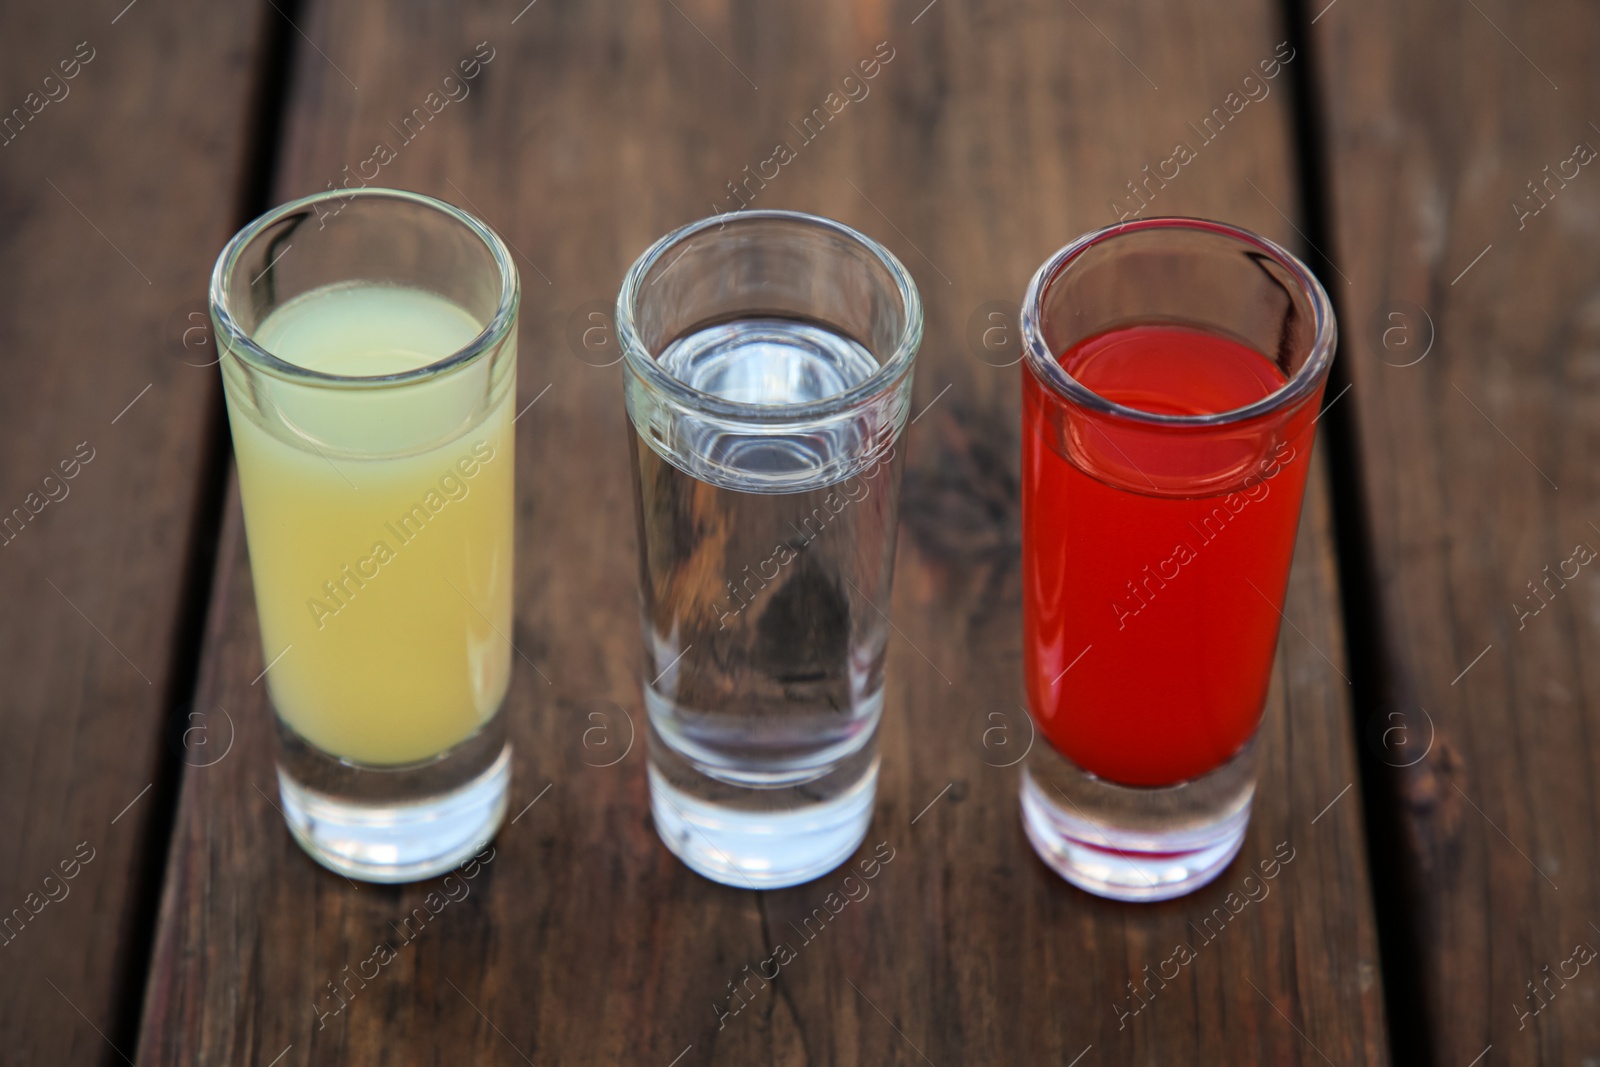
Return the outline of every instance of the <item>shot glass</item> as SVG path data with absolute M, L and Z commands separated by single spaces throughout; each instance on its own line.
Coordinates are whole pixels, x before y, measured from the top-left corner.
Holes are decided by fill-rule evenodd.
M 881 245 L 836 221 L 787 211 L 749 211 L 694 223 L 659 240 L 628 270 L 616 305 L 637 503 L 644 647 L 642 689 L 649 722 L 648 769 L 654 821 L 663 842 L 691 868 L 718 882 L 757 889 L 790 886 L 818 877 L 845 861 L 862 841 L 872 816 L 879 763 L 876 735 L 884 704 L 884 670 L 902 462 L 897 443 L 906 421 L 922 318 L 919 294 L 903 265 Z
M 349 877 L 378 882 L 413 881 L 450 869 L 493 837 L 506 811 L 511 753 L 500 711 L 509 682 L 513 535 L 513 419 L 518 277 L 504 243 L 484 223 L 447 204 L 415 193 L 372 189 L 321 194 L 283 205 L 252 222 L 223 249 L 211 281 L 211 304 L 236 462 L 266 669 L 262 674 L 277 716 L 279 793 L 289 829 L 314 860 Z
M 1196 219 L 1152 218 L 1086 234 L 1053 255 L 1033 277 L 1021 309 L 1023 352 L 1022 486 L 1025 686 L 1038 738 L 1025 759 L 1020 796 L 1025 830 L 1037 853 L 1067 880 L 1098 896 L 1157 901 L 1187 893 L 1213 879 L 1238 852 L 1249 820 L 1256 779 L 1255 741 L 1264 708 L 1311 454 L 1315 420 L 1335 347 L 1336 327 L 1327 295 L 1307 268 L 1277 244 L 1238 228 Z

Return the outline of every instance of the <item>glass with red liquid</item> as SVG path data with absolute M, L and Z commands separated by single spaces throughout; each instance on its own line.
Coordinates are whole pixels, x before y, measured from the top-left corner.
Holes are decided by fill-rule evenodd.
M 1337 336 L 1331 307 L 1321 285 L 1302 263 L 1276 244 L 1241 229 L 1202 220 L 1157 217 L 1080 236 L 1041 267 L 1029 285 L 1021 317 L 1024 356 L 1022 450 L 1024 653 L 1028 705 L 1039 735 L 1024 764 L 1022 806 L 1026 832 L 1039 855 L 1069 881 L 1095 894 L 1126 900 L 1164 900 L 1191 891 L 1220 874 L 1242 844 L 1255 788 L 1255 742 L 1270 679 L 1317 415 Z

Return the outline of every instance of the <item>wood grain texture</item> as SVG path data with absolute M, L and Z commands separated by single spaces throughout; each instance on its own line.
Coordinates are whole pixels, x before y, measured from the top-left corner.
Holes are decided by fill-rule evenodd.
M 148 0 L 135 6 L 79 3 L 7 5 L 0 12 L 0 553 L 0 668 L 6 678 L 0 700 L 0 999 L 0 1062 L 23 1064 L 120 1062 L 131 1046 L 148 943 L 179 755 L 167 748 L 166 726 L 192 683 L 174 647 L 184 641 L 186 574 L 210 549 L 193 543 L 216 505 L 204 489 L 220 401 L 204 326 L 205 286 L 214 251 L 237 224 L 258 31 L 257 4 Z
M 315 4 L 301 25 L 318 50 L 301 49 L 278 198 L 319 190 L 361 161 L 482 40 L 496 51 L 465 100 L 447 105 L 382 171 L 381 181 L 434 193 L 480 213 L 514 243 L 524 275 L 519 403 L 538 402 L 519 423 L 516 644 L 552 681 L 519 664 L 507 710 L 516 749 L 513 813 L 466 895 L 403 945 L 392 926 L 442 886 L 356 887 L 312 865 L 291 841 L 277 811 L 254 606 L 236 510 L 230 510 L 202 682 L 203 703 L 228 707 L 240 727 L 233 756 L 185 780 L 140 1049 L 149 1063 L 822 1063 L 1386 1063 L 1384 1025 L 1355 769 L 1325 488 L 1319 473 L 1309 497 L 1264 735 L 1262 791 L 1241 860 L 1213 886 L 1183 901 L 1141 907 L 1106 904 L 1069 888 L 1034 858 L 1020 830 L 1014 762 L 1029 738 L 1021 701 L 1016 338 L 987 351 L 979 338 L 994 307 L 1009 323 L 1035 265 L 1077 233 L 1115 220 L 1108 202 L 1232 92 L 1283 39 L 1267 4 L 1234 3 L 1225 17 L 1181 5 L 835 4 L 595 3 L 542 0 L 534 6 Z M 712 885 L 687 871 L 659 844 L 649 821 L 637 683 L 636 574 L 625 421 L 613 350 L 580 342 L 588 311 L 608 308 L 626 266 L 658 234 L 729 204 L 727 185 L 768 159 L 781 139 L 797 150 L 754 202 L 830 214 L 884 240 L 918 277 L 929 312 L 908 447 L 888 699 L 878 814 L 857 865 L 884 849 L 869 891 L 807 941 L 798 931 L 847 873 L 766 896 Z M 1286 78 L 1280 77 L 1162 191 L 1151 209 L 1226 217 L 1293 242 Z M 893 51 L 862 99 L 845 105 L 810 144 L 793 128 L 883 42 Z M 1192 932 L 1279 844 L 1295 858 L 1213 941 Z M 1142 1008 L 1126 988 L 1188 941 L 1198 954 Z M 729 1000 L 782 939 L 796 954 L 776 981 Z M 368 981 L 349 977 L 385 938 L 397 957 Z
M 1580 142 L 1598 151 L 1600 23 L 1592 6 L 1559 3 L 1527 8 L 1480 0 L 1476 4 L 1339 5 L 1313 26 L 1333 193 L 1333 256 L 1343 273 L 1344 353 L 1355 384 L 1347 402 L 1358 421 L 1384 662 L 1382 701 L 1370 711 L 1409 732 L 1411 744 L 1373 750 L 1399 770 L 1406 848 L 1416 889 L 1407 903 L 1422 955 L 1423 1026 L 1437 1064 L 1498 1064 L 1574 1064 L 1600 1053 L 1600 978 L 1572 958 L 1578 944 L 1600 949 L 1600 798 L 1596 794 L 1600 693 L 1589 656 L 1600 624 L 1600 582 L 1573 555 L 1579 544 L 1600 550 L 1600 480 L 1594 469 L 1600 377 L 1600 180 L 1593 165 L 1568 164 Z

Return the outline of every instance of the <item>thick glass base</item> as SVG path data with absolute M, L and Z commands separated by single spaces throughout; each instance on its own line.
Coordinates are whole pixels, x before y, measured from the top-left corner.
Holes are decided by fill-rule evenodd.
M 845 862 L 863 842 L 873 815 L 879 764 L 874 737 L 822 774 L 797 782 L 757 785 L 714 776 L 673 749 L 652 726 L 648 768 L 654 822 L 664 844 L 690 868 L 713 881 L 740 888 L 769 889 L 798 885 L 822 876 Z
M 1159 901 L 1184 895 L 1214 880 L 1238 853 L 1249 821 L 1256 777 L 1254 737 L 1235 758 L 1208 774 L 1175 786 L 1159 788 L 1125 787 L 1097 777 L 1076 766 L 1041 738 L 1029 753 L 1022 770 L 1021 803 L 1025 833 L 1038 855 L 1069 882 L 1097 896 L 1126 901 Z
M 284 815 L 294 837 L 310 856 L 325 867 L 353 879 L 381 883 L 420 881 L 447 872 L 478 852 L 496 833 L 507 811 L 512 753 L 499 714 L 469 739 L 429 761 L 398 767 L 373 767 L 338 759 L 316 749 L 280 721 L 278 776 Z

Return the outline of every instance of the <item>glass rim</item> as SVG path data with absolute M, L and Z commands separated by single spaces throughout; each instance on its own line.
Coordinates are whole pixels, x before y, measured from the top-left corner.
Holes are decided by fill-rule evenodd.
M 899 259 L 880 243 L 842 222 L 809 213 L 779 209 L 753 209 L 711 216 L 679 227 L 658 239 L 642 253 L 625 274 L 617 298 L 615 313 L 616 331 L 626 364 L 650 384 L 681 404 L 706 414 L 760 424 L 783 423 L 824 416 L 859 406 L 888 387 L 898 377 L 909 369 L 922 340 L 923 309 L 916 283 Z M 641 298 L 640 282 L 673 246 L 708 230 L 754 221 L 775 221 L 822 228 L 861 246 L 888 271 L 902 304 L 906 320 L 892 352 L 871 375 L 846 390 L 816 400 L 779 404 L 757 404 L 735 401 L 696 388 L 667 372 L 640 339 L 635 324 L 634 306 Z
M 1083 234 L 1056 252 L 1039 267 L 1028 285 L 1021 308 L 1020 321 L 1024 359 L 1031 373 L 1059 396 L 1096 412 L 1143 424 L 1170 427 L 1213 427 L 1248 421 L 1281 410 L 1314 394 L 1331 363 L 1337 341 L 1337 327 L 1331 303 L 1322 284 L 1301 260 L 1275 242 L 1241 227 L 1202 218 L 1175 216 L 1162 216 L 1114 224 Z M 1290 274 L 1311 306 L 1315 327 L 1311 350 L 1304 364 L 1280 388 L 1245 406 L 1221 412 L 1193 415 L 1173 415 L 1146 411 L 1109 400 L 1076 379 L 1066 371 L 1043 337 L 1043 301 L 1049 286 L 1073 267 L 1083 253 L 1124 233 L 1151 230 L 1188 230 L 1232 239 L 1266 254 Z
M 471 362 L 497 347 L 511 329 L 520 300 L 520 279 L 504 240 L 484 222 L 465 211 L 439 199 L 413 191 L 379 187 L 365 187 L 358 190 L 330 190 L 289 201 L 270 210 L 248 223 L 225 245 L 214 266 L 209 289 L 210 310 L 220 335 L 226 335 L 227 353 L 239 357 L 257 369 L 282 378 L 338 388 L 388 387 L 432 379 Z M 493 317 L 469 343 L 436 361 L 401 372 L 372 376 L 337 375 L 290 363 L 268 351 L 241 328 L 229 305 L 227 289 L 246 247 L 269 228 L 294 215 L 313 213 L 316 205 L 332 200 L 347 202 L 356 198 L 403 202 L 431 209 L 462 225 L 481 240 L 490 253 L 500 277 L 500 292 Z

